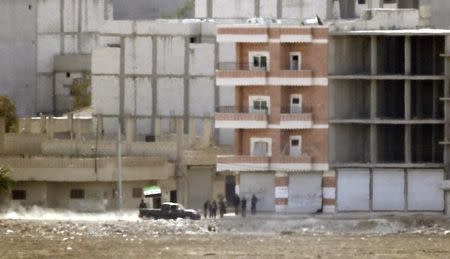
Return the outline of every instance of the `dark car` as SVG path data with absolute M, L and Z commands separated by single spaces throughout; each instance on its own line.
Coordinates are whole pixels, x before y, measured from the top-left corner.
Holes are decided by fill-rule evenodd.
M 160 219 L 175 219 L 179 218 L 197 220 L 201 218 L 200 214 L 196 211 L 191 209 L 186 209 L 180 204 L 176 203 L 166 202 L 161 205 L 161 209 L 146 209 L 148 208 L 139 209 L 139 218 Z

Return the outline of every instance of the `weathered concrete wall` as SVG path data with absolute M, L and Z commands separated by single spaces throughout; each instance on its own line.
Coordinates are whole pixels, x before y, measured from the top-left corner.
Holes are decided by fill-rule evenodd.
M 429 1 L 431 5 L 432 10 L 431 21 L 432 26 L 436 28 L 449 29 L 450 27 L 450 1 L 442 0 L 431 0 L 433 1 Z
M 370 182 L 369 169 L 338 169 L 337 184 L 337 211 L 369 211 L 370 188 L 369 186 Z
M 36 1 L 28 0 L 5 0 L 0 2 L 0 95 L 7 95 L 15 102 L 18 115 L 29 115 L 34 113 L 36 101 L 35 97 L 36 91 L 36 58 L 37 54 L 36 43 L 36 34 L 37 6 Z
M 288 189 L 289 191 L 288 206 L 287 210 L 291 212 L 304 213 L 314 213 L 322 208 L 322 174 L 318 173 L 312 173 L 302 172 L 297 174 L 289 173 L 289 184 Z
M 394 210 L 401 211 L 405 209 L 405 175 L 404 170 L 400 169 L 399 170 L 391 169 L 392 170 L 387 169 L 383 170 L 374 170 L 373 175 L 373 210 L 385 211 L 388 210 Z
M 282 18 L 285 19 L 297 19 L 301 20 L 314 17 L 318 15 L 323 18 L 327 18 L 327 10 L 329 7 L 327 0 L 231 0 L 196 0 L 195 17 L 200 18 L 207 18 L 238 19 L 256 17 Z
M 125 1 L 121 0 L 113 0 L 114 8 L 114 20 L 143 20 L 165 18 L 160 15 L 166 15 L 175 17 L 177 9 L 182 7 L 188 0 L 169 0 L 171 1 L 163 0 L 129 0 Z M 193 17 L 194 13 L 192 9 L 192 13 L 190 13 L 189 17 Z
M 408 170 L 408 209 L 411 210 L 439 211 L 443 211 L 444 207 L 444 192 L 440 187 L 442 182 L 444 178 L 443 170 Z

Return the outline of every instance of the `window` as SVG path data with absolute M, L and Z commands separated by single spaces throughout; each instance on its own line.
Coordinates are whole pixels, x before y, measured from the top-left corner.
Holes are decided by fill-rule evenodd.
M 384 0 L 384 4 L 393 4 L 397 3 L 397 0 Z
M 249 66 L 250 70 L 268 70 L 270 62 L 269 61 L 269 52 L 249 52 Z
M 258 112 L 269 113 L 270 111 L 270 97 L 268 96 L 250 96 L 249 99 L 250 108 L 249 111 L 252 112 Z
M 29 11 L 30 10 L 32 9 L 32 5 L 30 3 L 28 6 Z
M 198 36 L 191 36 L 190 39 L 190 43 L 200 43 L 200 37 Z
M 299 52 L 293 52 L 291 53 L 290 54 L 290 70 L 300 70 L 301 68 L 301 53 Z
M 253 67 L 256 68 L 261 68 L 259 69 L 265 70 L 267 67 L 267 57 L 265 56 L 254 56 L 253 59 Z
M 366 4 L 366 0 L 358 0 L 358 4 Z
M 301 136 L 291 136 L 290 139 L 290 151 L 289 155 L 292 156 L 299 156 L 302 154 L 301 145 Z
M 26 191 L 24 190 L 12 190 L 12 200 L 26 200 Z
M 73 199 L 84 199 L 85 197 L 85 193 L 83 189 L 72 189 L 70 193 L 70 198 Z
M 70 78 L 71 74 L 72 73 L 67 72 L 66 74 L 66 78 Z
M 135 198 L 142 198 L 142 194 L 143 194 L 142 188 L 133 188 L 132 191 L 132 197 Z
M 271 156 L 271 149 L 272 139 L 270 138 L 251 138 L 251 155 L 254 156 Z

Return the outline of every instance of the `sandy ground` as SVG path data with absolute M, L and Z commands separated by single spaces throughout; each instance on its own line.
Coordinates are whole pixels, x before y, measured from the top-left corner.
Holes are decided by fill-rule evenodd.
M 285 216 L 261 215 L 244 219 L 230 215 L 223 219 L 194 221 L 186 220 L 140 220 L 132 213 L 119 216 L 111 214 L 78 214 L 47 212 L 29 212 L 0 214 L 0 258 L 168 258 L 194 258 L 207 256 L 225 258 L 349 258 L 450 258 L 450 220 L 442 216 L 434 215 L 388 215 L 348 214 L 332 216 L 301 216 L 291 215 Z

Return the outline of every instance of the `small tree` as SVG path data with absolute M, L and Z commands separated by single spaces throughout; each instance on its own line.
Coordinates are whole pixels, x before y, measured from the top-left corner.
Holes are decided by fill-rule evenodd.
M 8 167 L 4 166 L 0 166 L 0 193 L 3 193 L 8 191 L 13 183 L 14 181 L 7 175 L 10 173 L 10 169 Z
M 5 117 L 6 121 L 6 131 L 9 132 L 13 132 L 17 131 L 17 130 L 16 107 L 9 97 L 5 96 L 0 96 L 0 117 Z
M 73 109 L 76 110 L 87 107 L 91 105 L 91 90 L 90 77 L 89 75 L 85 75 L 85 77 L 77 79 L 74 80 L 72 85 L 71 88 L 71 94 L 74 98 Z

